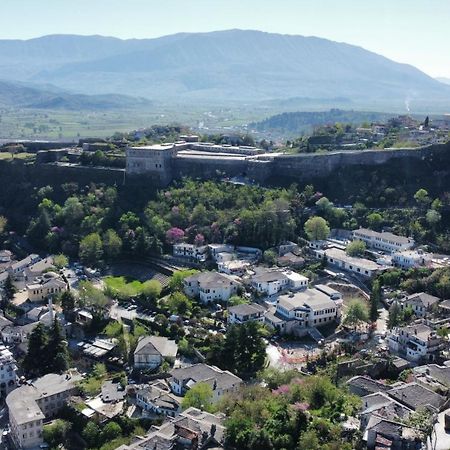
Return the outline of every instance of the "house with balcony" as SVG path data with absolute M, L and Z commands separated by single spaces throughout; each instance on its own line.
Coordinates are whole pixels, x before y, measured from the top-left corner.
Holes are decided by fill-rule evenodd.
M 14 389 L 17 387 L 18 379 L 17 373 L 18 369 L 16 361 L 13 356 L 12 352 L 4 345 L 0 345 L 0 396 L 4 398 Z
M 185 258 L 194 261 L 201 262 L 205 262 L 208 257 L 208 246 L 197 246 L 193 244 L 183 243 L 178 243 L 173 245 L 173 257 Z
M 340 320 L 342 302 L 333 300 L 326 294 L 314 288 L 298 292 L 280 295 L 277 300 L 276 306 L 269 309 L 265 316 L 265 323 L 274 328 L 281 334 L 293 334 L 304 335 L 304 332 L 310 328 L 320 327 Z
M 260 305 L 256 303 L 252 303 L 248 304 L 244 304 L 233 306 L 228 309 L 228 324 L 241 324 L 246 323 L 251 321 L 264 322 L 264 316 L 266 309 Z
M 436 331 L 432 328 L 424 323 L 416 323 L 412 325 L 393 329 L 388 336 L 388 344 L 391 351 L 408 360 L 414 362 L 426 362 L 435 361 L 437 357 L 445 347 L 445 343 L 444 339 L 437 335 Z

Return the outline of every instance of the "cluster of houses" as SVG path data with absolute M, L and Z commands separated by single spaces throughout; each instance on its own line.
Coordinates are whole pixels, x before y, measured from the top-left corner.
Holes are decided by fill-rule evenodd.
M 447 418 L 449 403 L 450 373 L 450 366 L 444 365 L 429 364 L 415 367 L 406 381 L 398 381 L 392 384 L 373 379 L 367 375 L 360 375 L 350 378 L 347 383 L 350 392 L 360 397 L 362 402 L 358 416 L 360 429 L 363 434 L 363 439 L 368 449 L 422 449 L 427 438 L 419 427 L 408 424 L 408 420 L 416 413 L 429 414 L 434 428 L 431 438 L 435 444 L 445 445 L 447 441 L 447 430 L 450 423 L 450 414 Z
M 388 231 L 379 232 L 363 228 L 350 232 L 343 233 L 344 237 L 335 238 L 318 241 L 312 241 L 308 244 L 311 250 L 318 259 L 325 260 L 327 264 L 339 270 L 343 270 L 361 277 L 370 279 L 379 273 L 393 267 L 398 267 L 405 269 L 422 267 L 435 268 L 450 266 L 450 259 L 447 255 L 434 254 L 415 248 L 415 242 L 412 238 L 397 235 Z M 350 241 L 363 241 L 366 247 L 368 257 L 347 255 L 346 248 Z

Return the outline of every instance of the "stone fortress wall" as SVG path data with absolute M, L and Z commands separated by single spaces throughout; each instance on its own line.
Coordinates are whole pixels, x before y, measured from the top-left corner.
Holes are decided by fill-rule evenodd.
M 376 166 L 399 160 L 407 164 L 412 161 L 429 160 L 444 153 L 450 154 L 450 143 L 411 149 L 386 149 L 339 151 L 320 154 L 298 154 L 292 155 L 270 154 L 254 154 L 248 155 L 225 153 L 210 153 L 187 151 L 185 146 L 181 151 L 167 152 L 166 163 L 156 168 L 150 163 L 147 169 L 139 171 L 139 175 L 152 177 L 160 180 L 161 185 L 165 185 L 174 179 L 185 177 L 205 179 L 211 179 L 242 176 L 263 183 L 269 180 L 289 180 L 305 182 L 319 178 L 323 178 L 341 169 L 353 166 Z M 127 151 L 127 180 L 138 174 L 131 170 Z M 133 152 L 140 151 L 133 147 Z

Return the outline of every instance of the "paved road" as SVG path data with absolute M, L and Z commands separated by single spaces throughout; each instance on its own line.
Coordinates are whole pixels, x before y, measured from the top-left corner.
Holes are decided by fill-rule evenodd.
M 7 444 L 6 440 L 5 438 L 5 443 L 2 434 L 8 427 L 7 411 L 5 406 L 2 406 L 0 410 L 0 450 L 9 450 L 10 448 Z

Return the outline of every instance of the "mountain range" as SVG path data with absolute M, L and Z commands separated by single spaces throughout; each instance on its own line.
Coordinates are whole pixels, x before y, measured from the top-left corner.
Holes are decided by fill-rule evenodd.
M 81 110 L 100 110 L 123 109 L 132 109 L 150 107 L 153 103 L 147 99 L 117 94 L 88 95 L 84 94 L 73 94 L 57 88 L 53 86 L 28 84 L 0 80 L 0 107 L 6 107 L 40 109 L 57 109 L 78 111 Z
M 385 108 L 425 110 L 431 106 L 436 110 L 446 110 L 450 97 L 450 87 L 434 79 L 412 66 L 398 63 L 359 47 L 314 37 L 273 34 L 257 31 L 230 30 L 206 33 L 182 33 L 154 39 L 133 39 L 127 40 L 98 36 L 54 35 L 28 40 L 0 40 L 0 79 L 55 86 L 71 93 L 90 95 L 119 94 L 146 98 L 154 101 L 185 105 L 193 102 L 218 105 L 249 104 L 261 102 L 285 101 L 294 98 L 306 98 L 310 101 L 337 98 L 352 106 L 370 106 L 374 109 Z

